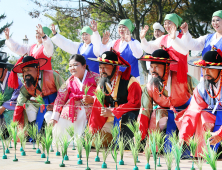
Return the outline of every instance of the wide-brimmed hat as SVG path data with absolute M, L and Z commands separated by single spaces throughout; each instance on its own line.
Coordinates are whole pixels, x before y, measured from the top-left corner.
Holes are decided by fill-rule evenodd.
M 4 67 L 4 66 L 8 68 L 12 68 L 14 65 L 9 63 L 7 63 L 9 57 L 7 57 L 7 53 L 4 52 L 0 52 L 0 68 Z
M 222 69 L 222 51 L 219 49 L 214 48 L 216 47 L 212 47 L 212 50 L 205 53 L 203 57 L 203 59 L 193 59 L 189 61 L 188 60 L 188 64 L 193 66 L 200 67 L 215 69 Z
M 21 62 L 14 66 L 14 67 L 12 71 L 16 73 L 23 73 L 22 70 L 24 67 L 28 67 L 29 66 L 31 67 L 35 65 L 36 64 L 40 65 L 38 66 L 41 67 L 47 63 L 47 59 L 43 58 L 35 59 L 35 58 L 31 56 L 27 56 L 23 58 L 22 62 Z
M 149 54 L 143 56 L 137 60 L 148 61 L 153 61 L 163 63 L 176 63 L 176 61 L 170 58 L 170 56 L 167 51 L 166 51 L 162 49 L 159 49 L 155 51 L 150 55 L 147 55 Z

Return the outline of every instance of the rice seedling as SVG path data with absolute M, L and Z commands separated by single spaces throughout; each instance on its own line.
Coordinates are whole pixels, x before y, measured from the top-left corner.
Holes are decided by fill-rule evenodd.
M 64 135 L 61 139 L 60 137 L 60 142 L 62 155 L 63 160 L 62 158 L 62 163 L 58 165 L 61 167 L 65 167 L 65 164 L 63 163 L 65 155 L 67 154 L 68 147 L 70 143 L 74 137 L 72 137 L 68 142 L 68 139 L 66 135 Z
M 191 137 L 189 140 L 189 145 L 191 153 L 193 157 L 192 166 L 191 170 L 195 170 L 194 165 L 195 154 L 198 146 L 199 141 L 198 143 L 198 138 L 196 137 Z
M 156 170 L 156 163 L 158 155 L 156 152 L 156 134 L 154 130 L 151 134 L 151 132 L 147 132 L 149 133 L 149 146 L 151 150 L 153 157 L 154 161 L 155 169 Z
M 170 142 L 171 140 L 172 146 L 172 151 L 171 151 L 173 154 L 175 159 L 176 167 L 175 169 L 177 170 L 181 170 L 180 169 L 179 165 L 181 156 L 183 152 L 183 145 L 180 145 L 179 141 L 178 143 L 178 136 L 177 138 L 176 133 L 173 133 L 173 135 L 169 137 Z
M 11 126 L 7 126 L 7 130 L 9 134 L 9 136 L 11 139 L 12 141 L 12 137 Z M 10 144 L 9 148 L 12 148 L 11 143 L 11 142 L 10 140 Z M 7 151 L 7 150 L 6 149 L 6 151 Z
M 53 126 L 51 125 L 47 126 L 45 126 L 45 136 L 42 136 L 42 138 L 45 144 L 45 146 L 47 153 L 47 161 L 45 161 L 45 164 L 50 164 L 50 161 L 48 160 L 49 158 L 49 153 L 50 147 L 52 143 L 52 132 Z
M 74 126 L 71 126 L 67 129 L 66 129 L 71 138 L 74 136 Z M 73 140 L 73 146 L 72 150 L 77 150 L 75 148 L 74 141 L 74 137 Z
M 94 141 L 93 139 L 95 147 L 97 155 L 95 159 L 95 162 L 100 162 L 99 153 L 100 149 L 102 146 L 104 138 L 101 134 L 102 133 L 98 132 L 94 135 Z
M 147 136 L 146 142 L 147 141 L 145 145 L 142 145 L 145 155 L 147 163 L 145 167 L 145 169 L 150 169 L 150 164 L 149 163 L 151 155 L 151 149 L 149 144 L 149 140 Z
M 83 145 L 85 149 L 86 154 L 87 166 L 86 170 L 91 170 L 88 165 L 89 154 L 90 154 L 92 143 L 92 141 L 93 135 L 90 131 L 88 126 L 85 130 L 85 136 L 84 140 L 85 138 Z
M 1 125 L 0 127 L 0 139 L 2 143 L 3 150 L 3 154 L 2 159 L 7 159 L 7 155 L 5 155 L 5 147 L 4 142 L 5 138 L 4 140 L 4 133 L 3 135 L 4 131 L 4 129 Z
M 134 162 L 134 166 L 133 170 L 138 170 L 138 168 L 136 164 L 137 164 L 137 160 L 140 147 L 139 148 L 137 142 L 134 142 L 132 138 L 129 142 L 131 152 L 132 152 Z
M 81 161 L 82 155 L 82 153 L 84 140 L 81 135 L 80 137 L 76 137 L 77 151 L 78 151 L 79 159 L 77 163 L 78 165 L 82 164 L 82 159 Z
M 124 142 L 124 140 L 123 136 L 120 136 L 118 140 L 119 149 L 120 157 L 121 158 L 119 162 L 119 165 L 124 165 L 123 157 L 124 153 L 125 146 L 127 145 L 127 142 Z
M 36 152 L 37 154 L 41 154 L 41 151 L 39 147 L 41 139 L 42 134 L 41 133 L 37 133 L 36 138 L 37 149 Z
M 111 133 L 113 138 L 111 144 L 114 146 L 110 147 L 110 151 L 113 158 L 116 164 L 116 170 L 117 168 L 117 156 L 118 152 L 117 151 L 118 147 L 117 149 L 118 144 L 117 143 L 117 139 L 119 134 L 119 130 L 120 131 L 118 126 L 113 126 L 111 130 Z M 112 149 L 113 147 L 113 151 L 112 153 Z
M 158 155 L 162 154 L 161 153 L 162 149 L 163 151 L 165 141 L 165 137 L 166 137 L 162 132 L 158 131 L 156 131 L 156 141 L 158 148 Z M 159 157 L 159 162 L 157 166 L 157 167 L 161 167 L 162 165 L 160 163 L 160 156 Z
M 203 159 L 200 157 L 198 157 L 198 161 L 197 159 L 196 164 L 199 170 L 202 170 L 203 162 L 204 164 L 204 159 Z
M 8 154 L 10 153 L 9 149 L 10 143 L 12 139 L 12 136 L 10 134 L 6 140 L 5 138 L 5 146 L 6 148 L 5 153 Z
M 14 142 L 15 154 L 15 158 L 12 160 L 15 162 L 19 160 L 16 158 L 16 152 L 17 138 L 17 130 L 18 122 L 14 122 L 12 121 L 10 125 L 12 127 L 10 127 L 12 135 Z
M 211 148 L 209 140 L 207 140 L 206 143 L 206 147 L 204 147 L 202 148 L 203 154 L 200 154 L 209 164 L 213 170 L 216 170 L 217 168 L 217 160 L 219 156 L 220 156 L 222 152 L 221 152 L 217 154 L 217 151 L 214 150 L 214 147 L 213 149 Z
M 103 163 L 101 168 L 104 168 L 102 169 L 107 168 L 106 160 L 110 152 L 110 147 L 112 146 L 109 146 L 106 148 L 103 147 L 102 151 L 103 159 Z
M 46 149 L 45 144 L 45 137 L 43 133 L 41 137 L 41 143 L 40 141 L 43 153 L 41 154 L 41 158 L 45 158 L 45 153 Z
M 28 130 L 28 134 L 33 140 L 33 149 L 37 149 L 35 147 L 35 143 L 38 131 L 38 126 L 35 124 L 31 125 L 30 124 L 28 128 L 27 132 Z
M 85 96 L 86 94 L 87 96 L 88 90 L 89 90 L 91 86 L 87 86 L 87 84 L 84 89 Z
M 0 91 L 0 105 L 1 107 L 4 102 L 4 93 L 3 95 Z
M 25 133 L 28 127 L 26 125 L 24 128 L 19 131 L 17 135 L 19 139 L 21 144 L 21 149 L 20 147 L 21 154 L 22 156 L 26 156 L 25 150 L 26 140 L 26 134 Z
M 104 109 L 104 105 L 105 95 L 103 91 L 99 89 L 100 90 L 98 90 L 94 93 L 96 96 L 98 100 Z
M 134 135 L 134 133 L 139 131 L 139 122 L 135 121 L 131 122 L 126 123 L 126 125 L 133 133 Z
M 36 95 L 38 96 L 34 99 L 40 104 L 40 112 L 42 113 L 45 108 L 45 103 L 42 96 L 40 95 Z
M 168 170 L 171 170 L 172 169 L 173 157 L 174 157 L 173 152 L 170 152 L 170 150 L 166 150 L 168 151 L 164 152 L 164 157 L 167 167 Z
M 58 136 L 54 137 L 55 139 L 56 151 L 57 149 L 56 153 L 56 156 L 60 156 L 59 147 L 60 142 L 60 138 Z

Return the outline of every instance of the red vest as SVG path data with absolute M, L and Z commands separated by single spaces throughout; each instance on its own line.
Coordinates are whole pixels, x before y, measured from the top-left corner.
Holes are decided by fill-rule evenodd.
M 35 54 L 33 54 L 33 50 L 37 44 L 33 44 L 31 47 L 29 55 L 34 57 L 36 59 L 43 58 L 47 59 L 47 63 L 39 69 L 42 70 L 52 70 L 51 61 L 51 57 L 48 57 L 44 55 L 43 51 L 44 47 L 43 45 L 37 50 Z

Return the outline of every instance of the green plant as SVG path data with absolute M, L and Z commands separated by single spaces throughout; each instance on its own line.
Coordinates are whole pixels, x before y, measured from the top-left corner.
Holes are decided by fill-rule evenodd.
M 172 151 L 171 153 L 169 149 L 168 151 L 164 152 L 164 157 L 168 170 L 171 170 L 173 161 L 173 158 L 174 156 Z
M 4 130 L 3 126 L 0 126 L 0 138 L 2 142 L 3 152 L 3 156 L 2 157 L 3 159 L 7 159 L 7 156 L 5 154 L 5 147 L 4 142 L 5 144 L 4 133 L 3 135 L 4 131 Z
M 17 135 L 20 141 L 21 145 L 21 151 L 22 151 L 21 155 L 24 156 L 25 156 L 25 152 L 26 138 L 26 134 L 25 134 L 28 127 L 29 126 L 25 126 L 24 128 L 19 131 Z
M 49 164 L 50 164 L 50 161 L 48 161 L 49 157 L 50 145 L 51 147 L 52 141 L 52 132 L 53 126 L 51 125 L 47 126 L 45 126 L 45 136 L 42 136 L 42 139 L 45 144 L 45 146 L 47 153 L 47 161 L 44 163 Z
M 11 139 L 12 141 L 12 136 L 10 134 L 6 140 L 5 138 L 5 145 L 6 149 L 5 153 L 10 153 L 9 149 L 8 149 L 10 145 Z
M 40 104 L 40 109 L 42 113 L 45 108 L 45 103 L 42 96 L 40 95 L 36 95 L 38 96 L 34 99 Z
M 10 145 L 9 148 L 12 148 L 11 143 L 11 141 L 13 137 L 12 138 L 11 126 L 9 126 L 11 125 L 7 126 L 7 130 L 9 134 L 9 138 L 11 138 L 10 143 L 9 141 Z
M 111 133 L 113 138 L 111 142 L 111 144 L 114 146 L 110 147 L 110 151 L 113 158 L 116 164 L 116 170 L 117 168 L 117 153 L 118 155 L 117 148 L 118 144 L 117 143 L 118 141 L 117 140 L 119 133 L 120 130 L 118 126 L 113 126 L 111 130 Z M 112 153 L 112 149 L 113 147 L 113 151 Z
M 94 143 L 97 155 L 95 159 L 95 162 L 99 162 L 100 161 L 99 154 L 100 149 L 102 146 L 104 138 L 104 136 L 102 136 L 100 132 L 97 132 L 94 136 Z
M 124 142 L 124 140 L 123 136 L 120 136 L 118 140 L 119 150 L 120 156 L 121 158 L 119 162 L 119 165 L 124 165 L 123 157 L 124 153 L 125 146 L 127 145 L 127 142 Z
M 45 138 L 44 133 L 41 137 L 41 145 L 43 153 L 41 154 L 41 158 L 45 158 L 45 152 L 46 148 L 45 145 Z
M 0 105 L 1 107 L 4 102 L 4 93 L 3 95 L 0 91 Z
M 18 159 L 16 157 L 16 152 L 17 138 L 17 130 L 18 122 L 14 122 L 12 121 L 10 125 L 12 127 L 10 127 L 12 135 L 14 142 L 15 153 L 15 157 L 13 161 L 18 161 Z
M 86 152 L 87 166 L 86 170 L 91 170 L 88 165 L 89 154 L 91 150 L 92 142 L 93 134 L 90 132 L 89 127 L 87 127 L 84 132 L 85 132 L 85 136 L 84 140 L 85 138 L 83 145 L 85 149 Z
M 71 138 L 73 138 L 73 144 L 73 150 L 75 150 L 74 141 L 73 135 L 74 137 L 74 126 L 72 124 L 70 127 L 66 129 L 66 130 Z
M 137 121 L 132 121 L 134 122 L 130 122 L 126 123 L 126 125 L 133 133 L 133 134 L 139 131 L 139 122 Z
M 100 89 L 98 90 L 94 93 L 96 96 L 98 100 L 104 109 L 104 104 L 105 96 L 104 92 Z
M 191 153 L 193 157 L 192 166 L 191 170 L 195 170 L 194 165 L 195 154 L 198 146 L 199 141 L 198 143 L 198 138 L 196 137 L 191 137 L 189 140 L 189 145 Z
M 103 159 L 103 163 L 102 168 L 107 168 L 107 167 L 106 163 L 105 163 L 108 156 L 110 152 L 110 148 L 111 146 L 106 147 L 108 148 L 103 148 L 102 151 Z
M 158 148 L 158 155 L 160 155 L 162 150 L 163 150 L 165 141 L 165 137 L 166 137 L 162 132 L 158 131 L 156 131 L 156 141 Z M 160 156 L 159 159 L 159 164 L 156 166 L 161 167 L 160 160 Z
M 146 169 L 150 169 L 150 164 L 149 163 L 151 155 L 151 149 L 149 143 L 149 139 L 148 136 L 146 141 L 148 142 L 144 145 L 142 145 L 145 155 L 147 162 L 145 170 Z
M 87 96 L 88 90 L 89 90 L 91 86 L 87 86 L 87 84 L 84 89 L 85 96 L 86 94 Z
M 54 136 L 56 148 L 57 152 L 56 150 L 56 156 L 60 156 L 59 148 L 60 140 L 60 139 L 57 135 L 56 137 Z
M 139 151 L 140 148 L 137 146 L 140 146 L 136 143 L 138 142 L 135 142 L 131 139 L 129 143 L 131 152 L 132 152 L 134 162 L 135 168 L 134 166 L 134 170 L 138 169 L 137 165 L 135 164 L 137 164 L 137 160 Z
M 200 157 L 197 158 L 199 159 L 195 162 L 199 170 L 202 170 L 202 166 L 203 166 L 204 159 L 203 159 Z
M 67 154 L 68 147 L 70 143 L 74 137 L 72 137 L 68 142 L 68 139 L 66 135 L 64 135 L 60 140 L 61 149 L 62 155 L 62 159 L 63 157 L 62 162 L 59 166 L 61 167 L 65 167 L 65 164 L 63 163 L 65 155 Z
M 31 125 L 29 125 L 28 130 L 28 134 L 33 140 L 33 149 L 37 149 L 35 147 L 35 143 L 38 131 L 38 126 L 35 124 Z
M 150 132 L 148 132 L 149 134 L 149 146 L 151 150 L 153 157 L 154 161 L 155 169 L 156 170 L 156 163 L 158 155 L 156 152 L 156 132 L 154 131 Z
M 41 133 L 37 133 L 36 137 L 36 141 L 37 147 L 36 153 L 40 154 L 41 152 L 41 150 L 39 148 L 40 143 L 42 134 Z
M 217 153 L 214 149 L 213 147 L 213 149 L 211 148 L 209 140 L 207 140 L 206 143 L 206 148 L 204 147 L 203 146 L 202 150 L 204 154 L 200 154 L 210 165 L 213 170 L 216 170 L 217 168 L 217 163 L 216 165 L 218 157 L 220 156 L 222 152 L 221 152 L 217 154 Z
M 80 137 L 76 137 L 77 150 L 78 152 L 79 157 L 78 164 L 82 164 L 82 159 L 81 161 L 82 155 L 82 153 L 84 140 L 80 135 Z

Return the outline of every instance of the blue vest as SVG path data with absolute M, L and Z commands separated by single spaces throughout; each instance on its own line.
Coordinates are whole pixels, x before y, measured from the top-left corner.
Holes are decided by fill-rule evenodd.
M 205 110 L 208 111 L 210 113 L 215 115 L 216 117 L 215 125 L 213 131 L 214 132 L 216 132 L 221 127 L 222 123 L 222 108 L 218 103 L 217 107 L 216 104 L 218 101 L 219 100 L 215 99 L 215 102 L 213 98 L 209 98 L 211 97 L 208 95 L 206 90 L 205 89 L 204 85 L 204 81 L 201 81 L 198 85 L 197 87 L 198 91 L 198 92 L 205 102 L 208 104 L 209 108 Z M 220 143 L 216 144 L 216 145 L 214 149 L 217 150 L 218 146 L 219 148 Z M 215 113 L 212 113 L 212 112 L 214 108 L 218 111 L 215 111 Z M 212 90 L 209 91 L 212 96 Z M 221 90 L 220 95 L 222 95 L 222 91 Z M 221 104 L 222 100 L 220 100 L 220 102 Z M 216 105 L 216 108 L 215 107 Z
M 211 50 L 211 45 L 210 44 L 215 33 L 214 34 L 210 34 L 206 37 L 205 41 L 205 45 L 203 50 L 202 53 L 202 57 L 206 52 Z M 214 45 L 216 48 L 222 50 L 222 38 L 220 38 L 220 40 L 215 44 Z M 201 71 L 201 78 L 203 76 L 202 73 L 202 68 Z
M 132 52 L 129 46 L 129 45 L 128 43 L 125 49 L 124 49 L 120 55 L 131 65 L 131 75 L 135 77 L 138 77 L 139 75 L 138 60 L 134 57 Z M 120 71 L 124 72 L 126 68 L 127 67 L 120 67 Z M 133 41 L 135 40 L 131 38 L 132 42 Z
M 88 66 L 90 71 L 95 72 L 99 74 L 99 62 L 95 62 L 95 61 L 88 60 L 88 58 L 97 58 L 94 53 L 93 50 L 93 45 L 94 44 L 90 43 L 86 51 L 82 54 L 85 58 L 86 59 L 86 63 Z M 79 46 L 77 54 L 81 54 L 80 51 L 80 50 L 82 47 L 84 43 L 81 43 Z

